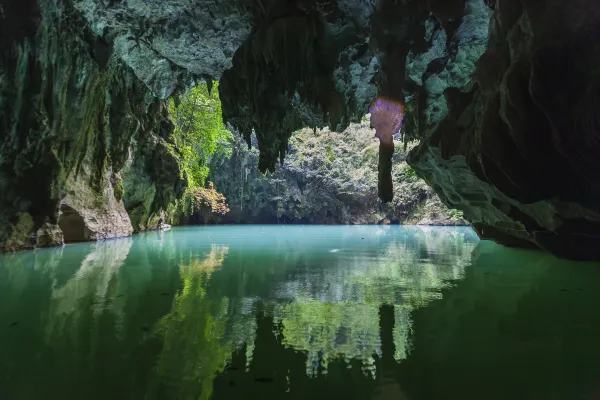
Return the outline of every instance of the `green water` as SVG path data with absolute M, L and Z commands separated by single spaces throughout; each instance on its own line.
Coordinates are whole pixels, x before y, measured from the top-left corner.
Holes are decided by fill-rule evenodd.
M 470 228 L 267 226 L 179 228 L 139 235 L 131 238 L 0 256 L 0 399 L 399 399 L 600 399 L 600 265 L 560 261 L 539 252 L 509 249 L 478 240 Z

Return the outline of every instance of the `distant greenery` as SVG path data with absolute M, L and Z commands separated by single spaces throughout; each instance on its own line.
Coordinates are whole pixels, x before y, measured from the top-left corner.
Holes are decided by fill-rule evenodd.
M 407 165 L 403 169 L 404 172 L 407 180 L 413 182 L 417 180 L 418 180 L 418 176 L 416 174 L 415 170 L 411 167 Z
M 182 199 L 170 207 L 176 217 L 191 215 L 207 207 L 217 214 L 224 214 L 229 211 L 225 197 L 217 192 L 212 182 L 205 182 L 210 171 L 209 163 L 212 156 L 216 154 L 224 154 L 228 159 L 232 152 L 232 135 L 223 122 L 222 117 L 221 103 L 218 94 L 218 82 L 209 93 L 208 84 L 204 83 L 191 89 L 186 93 L 178 98 L 172 98 L 169 102 L 169 111 L 175 126 L 173 134 L 175 144 L 181 155 L 183 169 L 187 175 L 188 185 Z
M 177 147 L 182 155 L 182 165 L 188 177 L 188 188 L 204 187 L 209 171 L 208 162 L 215 153 L 231 154 L 231 132 L 227 130 L 222 118 L 221 103 L 218 94 L 218 82 L 209 94 L 207 83 L 203 83 L 191 89 L 177 99 L 172 98 L 169 102 L 169 109 L 171 117 L 175 125 L 173 136 Z
M 215 189 L 213 182 L 209 182 L 207 187 L 202 187 L 188 188 L 185 193 L 182 201 L 180 205 L 182 215 L 191 215 L 207 207 L 209 207 L 212 213 L 223 215 L 230 211 L 226 201 L 226 197 Z
M 457 221 L 464 218 L 463 211 L 462 211 L 455 209 L 449 209 L 448 212 L 449 216 L 450 216 L 452 221 Z

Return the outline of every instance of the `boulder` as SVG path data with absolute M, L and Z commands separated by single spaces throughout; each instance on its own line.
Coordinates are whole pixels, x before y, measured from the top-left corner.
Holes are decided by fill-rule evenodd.
M 52 224 L 46 222 L 37 230 L 36 235 L 36 247 L 49 247 L 60 246 L 64 245 L 64 236 L 63 232 L 58 225 Z

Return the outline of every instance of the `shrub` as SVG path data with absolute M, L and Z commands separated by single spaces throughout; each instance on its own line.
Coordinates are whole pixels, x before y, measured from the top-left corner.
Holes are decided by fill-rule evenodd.
M 207 187 L 199 187 L 188 189 L 185 194 L 189 197 L 192 212 L 198 211 L 205 207 L 209 207 L 213 213 L 223 215 L 230 211 L 226 201 L 226 197 L 222 194 L 216 191 L 213 183 L 209 182 Z

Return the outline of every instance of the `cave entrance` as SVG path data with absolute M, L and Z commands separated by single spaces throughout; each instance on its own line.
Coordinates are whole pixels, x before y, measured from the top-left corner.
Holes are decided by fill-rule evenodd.
M 63 203 L 60 208 L 61 213 L 59 217 L 58 224 L 63 233 L 65 242 L 70 242 L 85 241 L 89 240 L 86 234 L 87 231 L 83 218 L 80 213 L 71 207 Z

